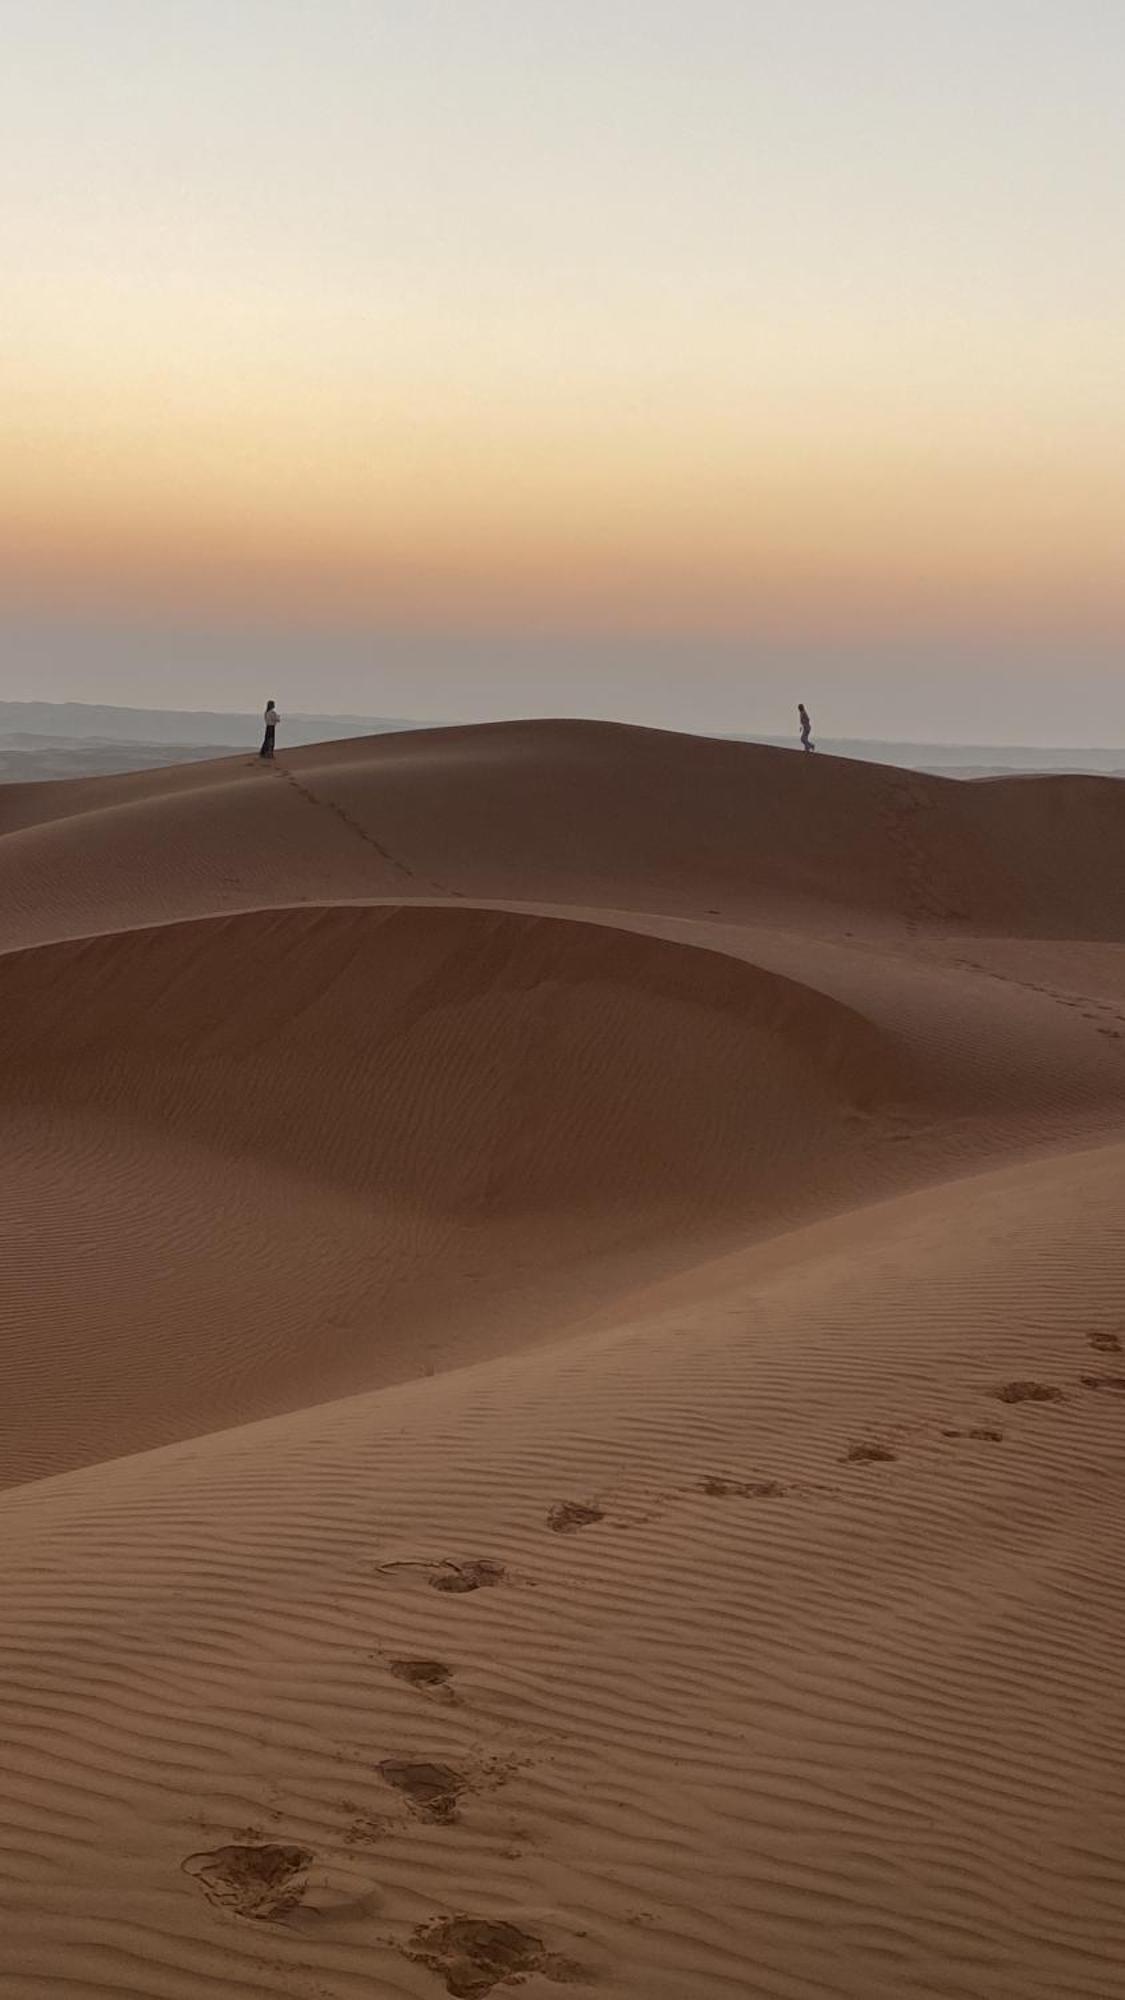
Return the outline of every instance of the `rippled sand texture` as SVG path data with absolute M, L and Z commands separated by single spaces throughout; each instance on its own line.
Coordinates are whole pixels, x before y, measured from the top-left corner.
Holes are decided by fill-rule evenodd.
M 0 1592 L 0 1993 L 14 2000 L 290 1996 L 294 2000 L 589 1993 L 597 2000 L 1109 2000 L 1125 1995 L 1125 1564 L 1125 789 L 1109 778 L 1020 778 L 971 785 L 777 750 L 582 723 L 524 723 L 383 737 L 111 778 L 0 788 Z

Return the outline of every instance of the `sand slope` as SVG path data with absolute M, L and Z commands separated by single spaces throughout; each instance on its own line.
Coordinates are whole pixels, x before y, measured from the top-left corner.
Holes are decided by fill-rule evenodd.
M 22 941 L 263 904 L 378 896 L 450 896 L 748 917 L 832 924 L 843 910 L 885 930 L 935 924 L 1010 935 L 1120 941 L 1125 929 L 1125 885 L 1106 861 L 1125 835 L 1125 793 L 1116 779 L 1095 777 L 1026 777 L 971 785 L 849 761 L 606 724 L 565 722 L 505 724 L 393 735 L 289 750 L 273 769 L 247 757 L 122 777 L 15 786 L 0 792 L 0 908 L 7 934 Z
M 1103 866 L 1125 799 L 1109 780 L 1025 780 L 969 787 L 779 752 L 579 724 L 525 724 L 310 748 L 265 771 L 245 761 L 0 793 L 0 1093 L 4 1108 L 0 1423 L 0 1991 L 20 1996 L 403 1995 L 588 1992 L 638 2000 L 932 1996 L 1057 2000 L 1125 1995 L 1125 1730 L 1117 1687 L 1125 1598 L 1118 1559 L 1125 1382 L 1125 897 Z
M 7 1131 L 4 1164 L 11 1289 L 3 1321 L 9 1389 L 0 1418 L 0 1478 L 8 1483 L 475 1357 L 531 1335 L 644 1272 L 763 1230 L 786 1203 L 795 1211 L 844 1193 L 849 1166 L 860 1172 L 896 1077 L 893 1057 L 878 1029 L 831 998 L 720 954 L 590 925 L 480 910 L 382 907 L 282 911 L 181 924 L 8 955 L 0 961 L 0 1090 Z

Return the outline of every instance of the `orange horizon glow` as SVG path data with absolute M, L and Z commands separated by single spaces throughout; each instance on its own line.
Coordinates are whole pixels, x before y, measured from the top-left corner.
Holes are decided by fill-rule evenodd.
M 511 20 L 474 24 L 441 0 L 427 24 L 327 3 L 317 14 L 278 0 L 270 97 L 259 90 L 262 49 L 235 21 L 196 20 L 153 0 L 153 17 L 178 31 L 141 61 L 126 38 L 111 52 L 52 39 L 32 22 L 17 53 L 40 75 L 42 112 L 19 110 L 10 136 L 17 257 L 0 334 L 0 600 L 331 624 L 379 620 L 448 631 L 486 627 L 836 637 L 867 633 L 1125 635 L 1122 305 L 1106 278 L 1120 240 L 1108 206 L 1103 41 L 999 6 L 968 45 L 922 0 L 907 34 L 901 10 L 875 0 L 866 26 L 817 1 L 765 13 L 706 0 L 696 21 L 656 0 L 645 41 L 604 19 L 595 51 L 572 23 L 525 40 Z M 1069 111 L 1056 111 L 1058 65 L 1077 62 Z M 89 125 L 102 150 L 56 160 Z M 1003 101 L 1007 123 L 995 137 L 985 114 Z M 1048 175 L 1041 126 L 1057 120 Z
M 1125 631 L 1125 588 L 1117 528 L 1125 495 L 1120 465 L 1103 456 L 1065 467 L 985 455 L 946 461 L 897 449 L 786 455 L 747 454 L 745 465 L 722 464 L 718 452 L 607 454 L 596 439 L 526 463 L 477 441 L 407 449 L 394 464 L 373 450 L 370 471 L 332 452 L 259 464 L 246 440 L 232 438 L 206 463 L 185 443 L 172 476 L 164 460 L 175 447 L 165 438 L 158 453 L 38 448 L 24 478 L 9 479 L 0 495 L 0 596 L 175 606 L 199 601 L 242 615 L 337 621 L 381 617 L 433 625 L 585 619 L 625 632 L 679 624 L 702 632 L 941 629 L 976 622 L 991 631 L 1022 631 L 1028 624 Z

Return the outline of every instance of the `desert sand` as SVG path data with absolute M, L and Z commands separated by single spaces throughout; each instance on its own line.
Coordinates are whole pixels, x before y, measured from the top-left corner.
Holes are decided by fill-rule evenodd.
M 1125 1993 L 1125 1567 L 1125 788 L 1111 778 L 1031 777 L 969 784 L 759 746 L 566 721 L 405 733 L 100 778 L 0 787 L 0 1090 L 3 1094 L 0 1460 L 0 1993 L 16 2000 L 383 1999 L 588 1993 L 600 2000 L 1110 2000 Z

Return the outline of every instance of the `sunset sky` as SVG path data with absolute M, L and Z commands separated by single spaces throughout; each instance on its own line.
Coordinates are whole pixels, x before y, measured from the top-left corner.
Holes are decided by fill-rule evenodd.
M 3 0 L 0 374 L 0 695 L 246 709 L 272 692 L 284 707 L 443 718 L 576 711 L 721 730 L 783 729 L 801 693 L 836 735 L 1125 742 L 1125 197 L 1120 121 L 1125 9 L 1115 0 L 429 0 Z

